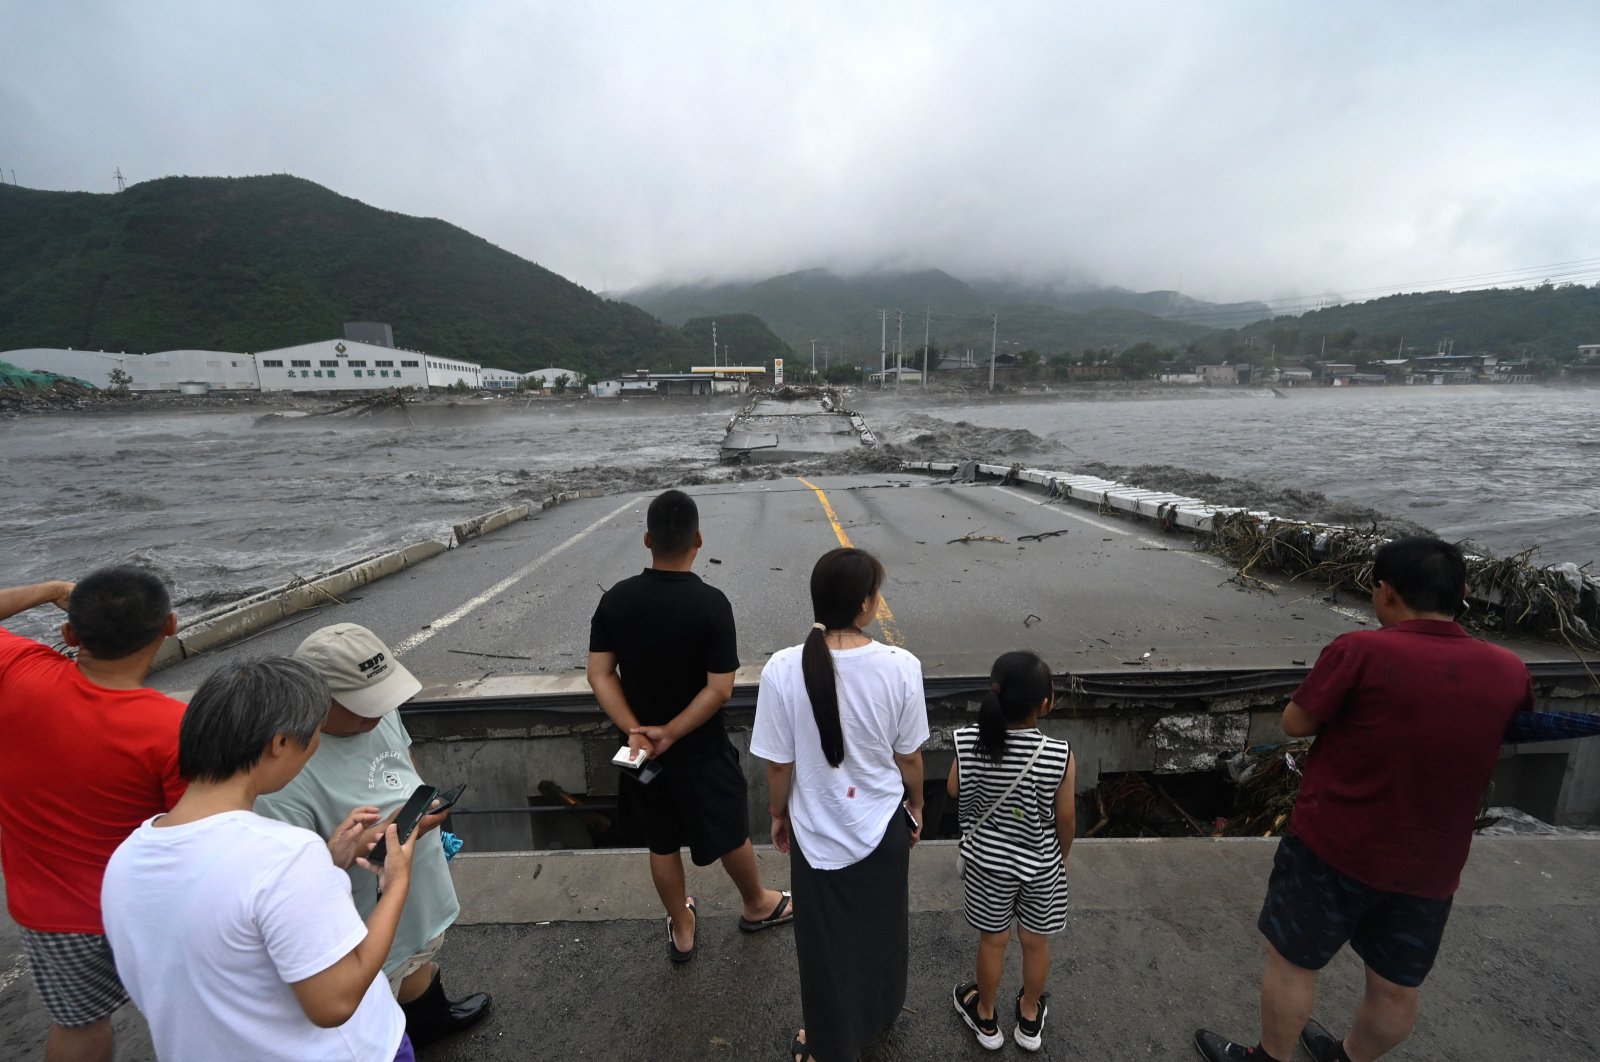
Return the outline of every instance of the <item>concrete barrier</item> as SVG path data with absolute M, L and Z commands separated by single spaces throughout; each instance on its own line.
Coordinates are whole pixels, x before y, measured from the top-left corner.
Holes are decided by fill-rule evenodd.
M 446 545 L 436 541 L 424 541 L 357 561 L 311 580 L 298 581 L 263 593 L 227 608 L 203 615 L 181 629 L 177 635 L 164 642 L 150 670 L 155 671 L 192 655 L 229 643 L 283 618 L 316 606 L 339 602 L 340 596 L 357 587 L 402 570 L 445 551 Z
M 339 603 L 340 594 L 395 573 L 446 551 L 450 546 L 440 542 L 427 540 L 358 560 L 307 580 L 303 578 L 203 612 L 185 622 L 175 637 L 166 640 L 150 669 L 155 672 L 190 656 L 231 643 L 288 616 L 321 605 Z M 453 526 L 456 542 L 466 542 L 526 518 L 536 506 L 541 511 L 569 501 L 602 496 L 608 492 L 595 489 L 560 492 L 532 502 L 491 511 Z
M 531 506 L 526 503 L 489 512 L 453 526 L 454 537 L 458 544 L 474 539 L 527 517 L 531 511 Z M 541 504 L 541 509 L 549 507 Z

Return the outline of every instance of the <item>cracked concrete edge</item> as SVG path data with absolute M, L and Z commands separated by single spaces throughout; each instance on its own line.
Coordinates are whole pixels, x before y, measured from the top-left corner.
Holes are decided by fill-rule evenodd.
M 223 647 L 297 613 L 323 605 L 340 603 L 339 598 L 353 589 L 394 574 L 443 553 L 451 547 L 435 540 L 423 540 L 352 562 L 308 580 L 301 580 L 262 592 L 200 614 L 164 642 L 151 667 L 152 673 L 199 653 Z M 605 492 L 593 490 L 559 492 L 537 502 L 503 508 L 470 519 L 453 527 L 458 541 L 469 541 L 526 518 L 536 505 L 540 511 L 574 500 L 601 496 Z

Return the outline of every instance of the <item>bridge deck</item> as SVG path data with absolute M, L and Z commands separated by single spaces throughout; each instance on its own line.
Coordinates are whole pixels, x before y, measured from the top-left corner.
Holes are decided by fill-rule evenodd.
M 691 488 L 700 505 L 705 543 L 695 571 L 728 594 L 738 619 L 740 656 L 752 676 L 772 651 L 800 641 L 810 621 L 807 581 L 814 559 L 844 539 L 878 554 L 890 573 L 884 594 L 893 618 L 878 631 L 919 655 L 930 677 L 985 673 L 997 653 L 1024 645 L 1040 651 L 1056 670 L 1076 673 L 1287 668 L 1309 665 L 1327 640 L 1372 618 L 1354 597 L 1331 602 L 1318 586 L 1278 582 L 1274 592 L 1240 587 L 1227 563 L 1195 550 L 1193 537 L 1069 504 L 1044 502 L 1040 494 L 989 484 L 951 484 L 911 475 L 821 477 L 812 485 L 790 478 Z M 224 653 L 286 653 L 318 624 L 346 619 L 370 626 L 398 650 L 414 672 L 443 684 L 490 675 L 576 676 L 585 663 L 588 618 L 602 589 L 648 564 L 641 540 L 648 493 L 581 500 L 556 507 L 351 594 L 349 603 L 301 616 L 228 649 L 190 659 L 155 676 L 164 689 L 190 689 Z M 1571 659 L 1553 645 L 1520 641 L 1515 647 L 1531 660 Z M 950 542 L 967 535 L 1005 539 Z

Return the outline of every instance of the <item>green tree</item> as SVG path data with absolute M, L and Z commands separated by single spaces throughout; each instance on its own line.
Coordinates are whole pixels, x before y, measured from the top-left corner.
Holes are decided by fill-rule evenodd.
M 132 376 L 120 367 L 111 370 L 109 374 L 110 391 L 116 394 L 125 395 L 129 393 L 132 380 Z
M 1149 342 L 1140 342 L 1116 354 L 1115 361 L 1130 379 L 1153 378 L 1157 373 L 1161 364 L 1165 359 L 1162 351 Z

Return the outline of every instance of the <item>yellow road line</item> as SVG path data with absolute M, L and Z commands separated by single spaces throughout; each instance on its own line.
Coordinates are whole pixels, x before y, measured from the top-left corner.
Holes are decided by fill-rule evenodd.
M 813 491 L 821 504 L 841 546 L 853 549 L 853 544 L 843 528 L 831 503 L 824 491 L 819 487 L 803 477 L 796 477 L 800 482 Z M 904 641 L 896 625 L 893 613 L 885 597 L 880 593 L 876 619 L 883 633 L 885 641 L 894 646 L 903 647 Z

